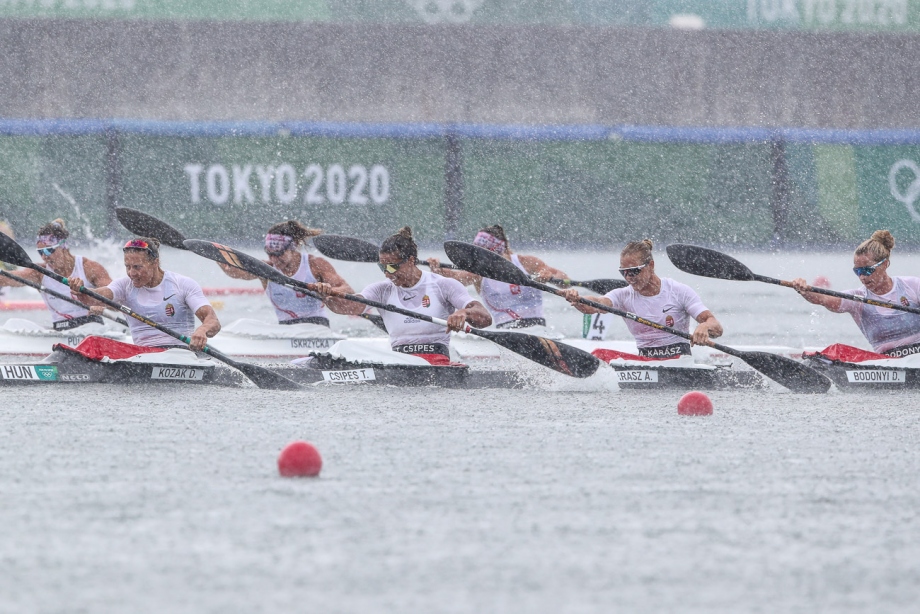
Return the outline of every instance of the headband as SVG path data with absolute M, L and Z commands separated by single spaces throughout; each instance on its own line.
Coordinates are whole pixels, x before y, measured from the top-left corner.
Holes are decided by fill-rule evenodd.
M 292 237 L 285 235 L 268 233 L 265 238 L 265 251 L 272 253 L 279 253 L 290 249 L 294 241 Z
M 504 253 L 506 247 L 505 242 L 484 231 L 480 231 L 473 241 L 473 245 L 479 246 L 499 254 Z

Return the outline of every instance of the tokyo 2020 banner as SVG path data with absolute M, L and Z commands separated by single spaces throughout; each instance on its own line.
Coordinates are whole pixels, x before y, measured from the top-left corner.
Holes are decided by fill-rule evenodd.
M 64 217 L 93 237 L 122 232 L 111 214 L 115 205 L 137 208 L 175 222 L 194 236 L 256 241 L 270 223 L 293 217 L 335 233 L 381 238 L 403 225 L 412 225 L 422 242 L 437 243 L 449 236 L 470 237 L 480 225 L 505 224 L 518 242 L 556 246 L 607 245 L 638 237 L 716 245 L 768 246 L 779 242 L 806 247 L 853 243 L 878 228 L 890 228 L 899 241 L 920 245 L 920 133 L 851 133 L 854 143 L 839 142 L 839 135 L 823 143 L 813 130 L 801 139 L 792 131 L 779 142 L 759 133 L 642 129 L 593 133 L 587 130 L 577 139 L 560 128 L 539 134 L 486 134 L 473 127 L 454 136 L 455 150 L 450 156 L 448 140 L 434 128 L 378 126 L 376 132 L 360 126 L 344 131 L 274 129 L 261 125 L 242 130 L 236 124 L 197 131 L 165 124 L 151 129 L 82 127 L 57 122 L 30 132 L 18 124 L 0 135 L 0 215 L 24 233 L 55 217 Z M 66 134 L 48 134 L 51 126 L 65 129 Z

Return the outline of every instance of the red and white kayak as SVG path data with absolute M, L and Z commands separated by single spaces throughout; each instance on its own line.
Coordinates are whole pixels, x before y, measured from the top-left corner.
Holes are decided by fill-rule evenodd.
M 897 358 L 842 344 L 835 344 L 816 352 L 806 352 L 804 357 L 805 363 L 817 371 L 826 375 L 842 390 L 868 390 L 891 389 L 899 390 L 920 388 L 920 354 L 916 354 Z

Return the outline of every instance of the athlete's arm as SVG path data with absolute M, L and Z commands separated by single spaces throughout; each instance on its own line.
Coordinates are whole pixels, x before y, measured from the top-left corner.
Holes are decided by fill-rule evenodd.
M 568 279 L 568 275 L 561 270 L 548 265 L 538 257 L 519 255 L 518 258 L 530 276 L 537 281 L 545 282 L 551 279 Z
M 214 308 L 210 305 L 204 305 L 195 312 L 196 317 L 203 323 L 192 333 L 190 347 L 193 351 L 200 351 L 207 343 L 208 339 L 216 335 L 220 331 L 221 326 Z
M 492 317 L 483 305 L 477 301 L 472 301 L 463 308 L 454 312 L 447 318 L 448 326 L 448 330 L 461 331 L 467 322 L 472 326 L 478 328 L 483 328 L 492 324 Z
M 366 310 L 365 304 L 338 297 L 329 295 L 335 290 L 330 284 L 322 282 L 315 284 L 317 293 L 324 295 L 324 303 L 329 309 L 335 313 L 343 315 L 360 315 Z M 357 296 L 364 298 L 360 293 Z
M 792 281 L 792 287 L 807 301 L 814 304 L 820 305 L 832 311 L 839 311 L 842 299 L 840 298 L 808 291 L 809 284 L 802 278 L 797 278 Z
M 694 345 L 708 345 L 709 340 L 717 338 L 723 334 L 723 330 L 722 326 L 711 311 L 707 310 L 699 314 L 696 319 L 698 324 L 692 335 L 691 343 Z
M 259 278 L 255 275 L 242 269 L 223 263 L 218 262 L 218 265 L 225 274 L 229 277 L 236 279 L 250 280 Z M 270 263 L 263 261 L 263 262 L 270 265 Z M 263 279 L 263 285 L 266 283 Z
M 583 314 L 609 313 L 607 312 L 585 304 L 578 302 L 581 297 L 575 288 L 570 288 L 562 291 L 562 296 L 577 310 Z M 602 304 L 608 307 L 613 307 L 612 301 L 606 297 L 588 297 L 588 300 Z
M 333 266 L 324 258 L 309 256 L 309 262 L 311 271 L 318 282 L 327 284 L 335 291 L 343 293 L 353 294 L 354 290 L 337 272 Z
M 478 290 L 482 277 L 471 272 L 454 269 L 445 269 L 440 266 L 440 261 L 436 258 L 430 258 L 426 261 L 428 264 L 431 272 L 451 279 L 457 280 L 465 286 L 475 285 Z
M 43 275 L 43 274 L 33 269 L 26 269 L 20 268 L 9 272 L 13 275 L 17 276 L 32 282 L 32 283 L 39 284 Z M 6 286 L 11 287 L 19 287 L 25 285 L 5 276 L 0 276 L 0 287 Z
M 87 279 L 94 288 L 107 286 L 113 281 L 105 268 L 100 263 L 84 258 L 83 263 L 84 269 Z
M 86 283 L 81 278 L 69 278 L 69 286 L 74 297 L 85 305 L 92 307 L 97 306 L 106 307 L 105 303 L 97 300 L 87 295 L 80 292 L 80 287 L 86 287 Z M 92 291 L 110 300 L 114 300 L 114 292 L 107 286 L 92 288 Z

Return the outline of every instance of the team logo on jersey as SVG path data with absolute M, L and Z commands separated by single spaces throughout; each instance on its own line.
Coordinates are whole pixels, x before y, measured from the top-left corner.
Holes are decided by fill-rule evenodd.
M 512 295 L 517 295 L 521 294 L 521 286 L 516 284 L 510 284 L 510 291 Z
M 902 296 L 901 295 L 900 300 L 900 301 L 903 306 L 907 307 L 911 306 L 909 301 L 906 297 Z
M 175 310 L 174 306 L 170 303 L 167 303 L 167 304 L 165 308 L 165 312 L 167 316 L 172 317 L 175 315 Z
M 307 295 L 305 292 L 301 292 L 297 291 L 296 293 L 295 291 L 295 295 L 298 299 L 302 299 L 308 296 Z
M 674 318 L 670 315 L 668 315 L 665 319 L 665 325 L 669 327 L 673 327 L 674 323 Z
M 424 295 L 421 302 L 422 307 L 427 308 L 429 307 L 431 303 L 430 299 L 428 295 Z

